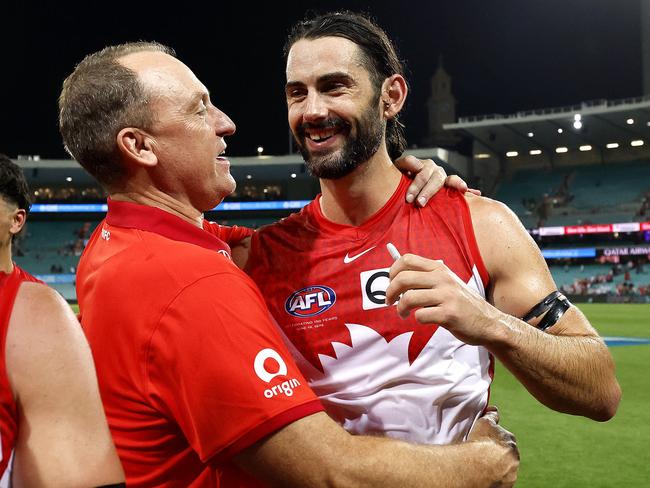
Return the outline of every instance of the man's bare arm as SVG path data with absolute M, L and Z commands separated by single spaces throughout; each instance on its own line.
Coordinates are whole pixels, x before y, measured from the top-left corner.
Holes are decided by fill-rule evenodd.
M 556 410 L 590 417 L 597 420 L 607 420 L 615 414 L 621 394 L 615 375 L 615 367 L 610 353 L 602 340 L 579 309 L 573 305 L 556 324 L 543 332 L 515 317 L 523 317 L 532 307 L 557 288 L 538 247 L 512 211 L 498 201 L 469 196 L 467 200 L 472 214 L 478 245 L 493 284 L 489 292 L 489 301 L 506 314 L 499 317 L 500 333 L 489 348 L 539 401 Z
M 6 357 L 8 374 L 18 408 L 20 429 L 15 450 L 13 478 L 14 486 L 85 487 L 115 484 L 124 482 L 124 474 L 112 441 L 100 399 L 91 352 L 78 322 L 67 304 L 57 293 L 43 285 L 23 282 L 17 296 L 7 335 Z
M 475 293 L 441 262 L 406 254 L 392 266 L 390 275 L 392 280 L 387 292 L 387 302 L 393 304 L 402 293 L 397 310 L 403 317 L 414 310 L 419 322 L 440 324 L 465 343 L 484 346 L 499 358 L 504 364 L 540 402 L 558 411 L 585 416 L 598 420 L 607 420 L 615 414 L 621 395 L 615 376 L 613 360 L 602 340 L 577 308 L 571 307 L 554 326 L 543 332 L 517 318 L 523 316 L 536 304 L 556 288 L 539 250 L 513 213 L 499 202 L 468 195 L 477 241 L 491 281 L 488 297 L 493 306 Z
M 233 262 L 241 269 L 245 268 L 249 256 L 251 243 L 251 238 L 250 236 L 236 243 L 231 244 L 231 249 Z
M 380 437 L 352 436 L 332 420 L 324 413 L 317 413 L 293 423 L 246 450 L 235 459 L 238 464 L 271 486 L 292 487 L 405 487 L 469 488 L 476 487 L 509 487 L 515 483 L 519 459 L 513 436 L 496 424 L 496 418 L 490 415 L 478 421 L 476 439 L 466 443 L 444 446 L 415 445 Z

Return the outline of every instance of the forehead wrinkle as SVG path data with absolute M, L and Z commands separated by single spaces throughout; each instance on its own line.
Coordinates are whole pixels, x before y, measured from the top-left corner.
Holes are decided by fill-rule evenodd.
M 287 61 L 286 74 L 289 82 L 293 83 L 298 81 L 289 79 L 290 75 L 298 73 L 297 79 L 304 77 L 311 78 L 317 75 L 317 82 L 321 77 L 333 72 L 341 73 L 352 79 L 357 79 L 359 75 L 353 68 L 360 69 L 368 78 L 372 79 L 367 60 L 360 46 L 344 37 L 331 36 L 312 39 L 302 39 L 296 42 L 290 51 Z M 298 46 L 300 58 L 296 58 L 296 46 Z M 321 75 L 317 72 L 327 69 L 328 73 Z M 289 72 L 293 67 L 293 73 Z

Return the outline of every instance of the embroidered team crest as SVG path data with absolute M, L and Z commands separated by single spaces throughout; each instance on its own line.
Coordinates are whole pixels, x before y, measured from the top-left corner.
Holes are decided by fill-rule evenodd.
M 333 306 L 336 300 L 336 295 L 333 289 L 329 287 L 320 285 L 314 285 L 302 289 L 295 292 L 286 299 L 285 304 L 285 311 L 289 314 L 298 317 L 310 317 L 318 315 L 324 312 Z

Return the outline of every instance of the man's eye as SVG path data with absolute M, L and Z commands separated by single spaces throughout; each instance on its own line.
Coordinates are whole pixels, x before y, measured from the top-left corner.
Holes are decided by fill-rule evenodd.
M 335 83 L 331 83 L 327 85 L 324 87 L 324 91 L 335 91 L 340 90 L 344 88 L 344 84 L 342 83 L 337 83 L 339 82 Z
M 304 96 L 304 92 L 305 91 L 296 89 L 297 90 L 292 90 L 288 92 L 288 97 L 293 99 L 300 98 Z

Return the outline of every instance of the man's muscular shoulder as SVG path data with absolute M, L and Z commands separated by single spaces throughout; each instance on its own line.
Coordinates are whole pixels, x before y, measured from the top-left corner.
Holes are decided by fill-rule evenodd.
M 525 314 L 538 300 L 554 289 L 554 284 L 539 248 L 513 211 L 501 202 L 484 197 L 466 194 L 465 198 L 469 208 L 477 244 L 491 281 L 489 301 L 508 313 L 518 316 Z M 521 300 L 514 300 L 520 296 Z
M 505 228 L 509 227 L 516 228 L 522 228 L 521 222 L 511 209 L 505 203 L 483 196 L 479 196 L 469 193 L 465 193 L 464 198 L 469 208 L 475 230 L 480 231 L 483 227 L 498 228 Z
M 485 197 L 466 193 L 464 197 L 468 206 L 477 243 L 487 269 L 491 276 L 495 270 L 495 259 L 507 252 L 515 242 L 518 235 L 525 230 L 517 217 L 504 203 Z
M 28 383 L 31 374 L 48 375 L 51 369 L 48 360 L 54 355 L 67 354 L 79 347 L 86 348 L 87 346 L 79 325 L 73 312 L 63 298 L 55 291 L 43 284 L 31 282 L 23 282 L 18 291 L 8 329 L 6 355 L 8 373 L 13 387 Z

